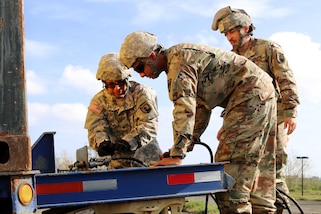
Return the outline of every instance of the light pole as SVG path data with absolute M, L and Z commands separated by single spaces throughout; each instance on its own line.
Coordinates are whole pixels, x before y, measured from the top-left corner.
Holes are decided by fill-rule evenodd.
M 304 178 L 303 173 L 303 159 L 308 159 L 308 157 L 306 156 L 301 156 L 297 157 L 297 159 L 301 159 L 301 171 L 302 169 L 301 176 L 301 194 L 303 197 L 303 176 Z

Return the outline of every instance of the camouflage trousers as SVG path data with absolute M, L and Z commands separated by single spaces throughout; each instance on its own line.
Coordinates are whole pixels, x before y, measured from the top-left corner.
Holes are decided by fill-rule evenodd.
M 286 183 L 285 174 L 285 168 L 288 162 L 288 155 L 286 151 L 286 149 L 288 141 L 288 136 L 284 127 L 284 122 L 283 122 L 277 125 L 276 143 L 276 187 L 281 190 L 287 194 L 289 193 L 289 191 Z M 283 201 L 279 198 L 277 198 L 276 202 L 276 206 L 283 204 Z M 288 203 L 289 203 L 289 201 L 287 197 L 283 197 L 284 200 Z
M 230 161 L 225 166 L 225 172 L 234 178 L 234 185 L 226 192 L 215 193 L 221 214 L 238 213 L 275 213 L 276 209 L 274 205 L 275 201 L 275 154 L 276 110 L 275 99 L 262 100 L 257 96 L 234 107 L 223 115 L 224 120 L 219 144 L 215 156 L 215 161 Z

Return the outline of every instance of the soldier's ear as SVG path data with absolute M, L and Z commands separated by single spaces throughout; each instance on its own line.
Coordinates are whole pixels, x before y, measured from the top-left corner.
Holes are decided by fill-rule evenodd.
M 250 26 L 245 26 L 244 29 L 246 33 L 249 33 L 250 29 Z
M 148 58 L 153 59 L 155 59 L 157 55 L 158 54 L 154 51 L 153 51 Z

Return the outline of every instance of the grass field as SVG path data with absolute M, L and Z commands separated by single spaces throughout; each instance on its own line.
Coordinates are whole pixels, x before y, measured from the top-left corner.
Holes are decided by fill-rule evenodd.
M 295 177 L 289 177 L 287 182 L 290 192 L 289 194 L 294 200 L 299 201 L 321 201 L 321 180 L 318 178 L 306 178 L 304 181 L 303 196 L 302 193 L 302 182 L 300 178 L 299 177 L 293 178 Z M 203 214 L 205 209 L 205 204 L 206 206 L 205 200 L 201 199 L 192 198 L 187 202 L 186 203 L 184 208 L 184 212 L 196 214 Z M 219 214 L 219 211 L 216 204 L 213 200 L 212 198 L 209 198 L 208 210 L 207 214 Z

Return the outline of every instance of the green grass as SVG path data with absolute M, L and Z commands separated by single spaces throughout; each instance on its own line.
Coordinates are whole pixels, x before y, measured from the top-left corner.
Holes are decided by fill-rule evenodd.
M 205 201 L 201 202 L 195 201 L 188 201 L 187 203 L 186 201 L 183 211 L 186 212 L 196 214 L 204 214 L 205 206 Z M 217 204 L 208 204 L 208 214 L 219 214 L 219 211 L 216 205 Z
M 302 193 L 302 181 L 299 177 L 293 176 L 288 176 L 287 179 L 287 183 L 290 193 L 289 193 L 291 197 L 292 197 L 296 200 L 306 200 L 321 201 L 321 181 L 318 177 L 306 178 L 304 179 L 303 188 L 303 196 Z
M 289 177 L 287 181 L 288 187 L 290 191 L 289 195 L 297 201 L 301 200 L 316 201 L 321 201 L 321 180 L 318 178 L 307 178 L 304 180 L 303 197 L 302 194 L 302 181 L 297 177 L 298 178 Z M 205 200 L 201 200 L 199 201 L 195 199 L 195 200 L 190 199 L 187 203 L 186 201 L 183 211 L 186 212 L 196 214 L 204 214 L 205 206 Z M 208 213 L 211 214 L 219 214 L 219 211 L 216 204 L 211 197 L 210 199 L 208 200 L 212 202 L 208 204 Z
M 303 197 L 301 192 L 290 192 L 290 196 L 296 200 L 300 200 L 315 201 L 321 201 L 321 193 L 319 192 L 310 192 L 308 193 L 304 192 Z

